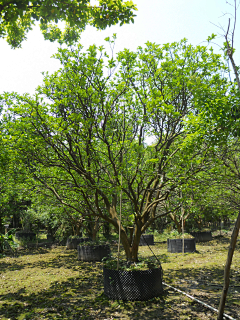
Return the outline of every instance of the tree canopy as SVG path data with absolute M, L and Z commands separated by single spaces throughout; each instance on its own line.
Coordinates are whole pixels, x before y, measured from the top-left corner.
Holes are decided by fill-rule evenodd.
M 51 0 L 38 0 L 34 1 L 22 0 L 2 0 L 0 3 L 0 38 L 5 38 L 12 48 L 20 48 L 22 41 L 26 39 L 26 34 L 31 30 L 36 21 L 40 21 L 40 28 L 45 38 L 51 41 L 57 40 L 70 44 L 78 40 L 81 32 L 89 24 L 99 29 L 104 29 L 108 26 L 116 24 L 120 22 L 121 25 L 125 23 L 134 22 L 134 11 L 136 8 L 132 1 L 114 0 L 100 0 L 98 5 L 91 5 L 89 0 L 78 1 L 76 0 L 59 0 L 55 1 Z M 58 21 L 64 21 L 66 25 L 64 33 L 57 25 Z
M 119 195 L 122 190 L 124 201 L 130 205 L 128 224 L 121 227 L 121 238 L 128 260 L 136 260 L 140 236 L 156 219 L 168 213 L 165 203 L 174 190 L 183 188 L 203 168 L 211 145 L 201 137 L 201 133 L 188 130 L 195 125 L 202 105 L 207 103 L 215 107 L 231 103 L 228 80 L 223 76 L 227 70 L 220 56 L 203 46 L 192 47 L 185 39 L 180 42 L 160 46 L 150 42 L 135 52 L 127 50 L 118 53 L 116 59 L 108 56 L 103 47 L 90 46 L 85 52 L 80 44 L 76 50 L 60 49 L 56 57 L 62 62 L 62 69 L 52 75 L 46 75 L 43 86 L 39 87 L 35 96 L 12 94 L 5 94 L 2 98 L 2 103 L 12 116 L 6 121 L 9 134 L 7 139 L 21 161 L 35 180 L 50 192 L 63 204 L 81 212 L 83 207 L 88 209 L 88 215 L 98 217 L 110 223 L 118 230 L 119 226 Z M 131 223 L 134 228 L 133 243 L 127 234 L 127 228 Z M 146 136 L 151 136 L 155 141 L 151 144 L 146 142 Z M 170 211 L 179 208 L 180 203 L 176 202 L 175 208 Z

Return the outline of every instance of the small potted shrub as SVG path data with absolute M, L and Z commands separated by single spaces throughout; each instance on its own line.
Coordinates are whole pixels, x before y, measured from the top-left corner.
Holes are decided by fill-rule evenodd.
M 15 233 L 15 238 L 18 240 L 27 240 L 32 241 L 36 240 L 36 233 L 34 232 L 28 231 L 22 230 L 24 231 L 19 231 Z
M 196 248 L 196 243 L 195 238 L 191 235 L 187 233 L 185 233 L 183 237 L 176 231 L 172 231 L 174 232 L 171 232 L 167 240 L 167 244 L 168 252 L 175 253 L 179 253 L 183 252 L 183 241 L 184 243 L 184 252 L 188 252 L 190 253 L 195 252 Z
M 140 238 L 140 240 L 139 245 L 142 246 L 150 245 L 154 245 L 154 235 L 152 234 L 142 234 Z
M 82 243 L 89 242 L 92 240 L 89 238 L 84 238 L 77 236 L 71 236 L 69 237 L 68 237 L 66 245 L 67 250 L 68 249 L 77 249 L 77 246 Z
M 86 241 L 88 242 L 81 243 L 78 245 L 77 246 L 78 256 L 78 260 L 85 261 L 102 261 L 102 259 L 109 256 L 110 254 L 110 247 L 108 243 L 104 243 L 97 241 L 94 242 L 90 241 Z
M 148 259 L 140 260 L 137 262 L 128 262 L 121 260 L 119 262 L 119 267 L 117 271 L 117 260 L 112 258 L 104 261 L 103 273 L 104 277 L 104 294 L 109 298 L 114 300 L 137 301 L 145 301 L 157 297 L 161 296 L 163 292 L 162 283 L 162 269 L 158 262 L 157 262 L 152 259 Z
M 195 238 L 196 242 L 207 242 L 212 240 L 213 239 L 212 234 L 213 233 L 209 230 L 194 230 L 189 233 Z

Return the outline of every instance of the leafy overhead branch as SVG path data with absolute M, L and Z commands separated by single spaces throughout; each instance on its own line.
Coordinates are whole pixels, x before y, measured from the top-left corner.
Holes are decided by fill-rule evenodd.
M 77 1 L 79 0 L 59 0 L 55 1 L 49 0 L 37 0 L 33 1 L 23 0 L 4 0 L 0 2 L 0 38 L 5 38 L 12 48 L 20 48 L 22 41 L 26 39 L 26 35 L 32 28 L 36 21 L 40 21 L 40 27 L 45 39 L 52 41 L 58 40 L 61 43 L 65 42 L 70 45 L 78 40 L 81 33 L 85 28 L 88 23 L 98 29 L 104 29 L 109 26 L 114 25 L 120 22 L 120 25 L 127 23 L 134 22 L 134 11 L 136 8 L 132 1 L 114 0 L 100 0 L 98 6 L 92 6 L 89 0 Z M 66 23 L 65 31 L 62 31 L 57 24 L 59 20 Z

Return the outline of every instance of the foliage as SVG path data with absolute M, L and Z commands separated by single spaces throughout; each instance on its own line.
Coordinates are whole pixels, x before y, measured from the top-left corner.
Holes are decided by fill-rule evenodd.
M 26 171 L 22 164 L 17 160 L 15 156 L 15 152 L 7 142 L 6 138 L 7 132 L 3 125 L 2 117 L 1 115 L 0 126 L 0 146 L 1 150 L 0 157 L 0 231 L 3 231 L 3 223 L 7 221 L 8 222 L 17 221 L 20 219 L 20 215 L 26 210 L 30 203 L 29 198 L 29 191 L 32 187 L 31 184 L 28 188 L 27 182 L 29 178 L 26 173 Z M 19 227 L 17 224 L 12 227 Z
M 18 247 L 18 243 L 14 241 L 13 234 L 14 234 L 16 230 L 15 229 L 11 229 L 5 234 L 1 234 L 0 232 L 0 253 L 4 253 L 4 252 L 9 250 L 10 249 L 16 249 Z
M 146 258 L 142 258 L 140 259 L 136 262 L 128 261 L 120 259 L 119 260 L 119 270 L 126 271 L 146 270 L 158 268 L 161 268 L 161 265 L 160 265 L 158 260 L 154 257 L 150 257 Z M 103 264 L 105 268 L 110 269 L 117 270 L 118 260 L 114 257 L 110 256 L 112 257 L 103 258 Z
M 46 75 L 43 86 L 38 88 L 35 96 L 12 94 L 2 96 L 2 103 L 8 110 L 9 114 L 5 117 L 6 129 L 9 133 L 6 137 L 7 144 L 14 147 L 16 160 L 23 164 L 37 186 L 56 198 L 60 204 L 75 211 L 83 218 L 98 217 L 112 224 L 115 230 L 119 230 L 120 193 L 123 193 L 123 216 L 121 228 L 121 240 L 129 260 L 137 260 L 138 246 L 141 234 L 157 219 L 179 208 L 181 203 L 177 200 L 171 208 L 166 208 L 166 201 L 175 190 L 184 189 L 196 174 L 203 170 L 210 148 L 207 141 L 196 131 L 195 123 L 199 118 L 199 110 L 206 100 L 211 106 L 232 104 L 229 92 L 230 85 L 224 75 L 227 70 L 220 56 L 205 47 L 198 46 L 194 48 L 184 39 L 178 43 L 168 44 L 161 46 L 148 42 L 144 48 L 139 47 L 136 53 L 126 49 L 118 54 L 116 59 L 109 57 L 103 47 L 90 46 L 85 52 L 80 44 L 76 50 L 59 49 L 57 57 L 64 67 L 52 75 Z M 130 226 L 134 227 L 133 241 L 129 239 L 126 229 Z M 150 145 L 146 143 L 146 136 L 152 136 L 156 140 Z
M 193 236 L 188 233 L 183 232 L 185 233 L 184 234 L 180 233 L 176 230 L 169 231 L 165 229 L 162 233 L 156 235 L 156 240 L 162 242 L 168 241 L 167 240 L 167 239 L 171 239 L 188 238 L 193 238 Z M 155 235 L 154 236 L 155 238 Z
M 33 239 L 29 237 L 22 237 L 18 239 L 15 239 L 15 243 L 16 242 L 18 246 L 22 247 L 26 247 L 31 244 L 34 245 L 36 245 L 37 247 L 38 239 L 39 238 Z
M 45 39 L 52 41 L 58 40 L 61 43 L 65 42 L 69 45 L 73 44 L 79 39 L 81 31 L 85 29 L 86 25 L 89 24 L 99 29 L 104 29 L 109 26 L 114 25 L 120 22 L 120 26 L 125 23 L 134 22 L 134 11 L 136 8 L 132 1 L 114 0 L 100 0 L 98 6 L 90 4 L 90 0 L 79 1 L 75 0 L 73 1 L 69 0 L 63 1 L 59 0 L 55 1 L 49 0 L 36 0 L 31 2 L 27 0 L 23 0 L 17 1 L 13 0 L 0 2 L 0 38 L 6 38 L 12 48 L 20 48 L 22 41 L 26 39 L 26 35 L 32 28 L 36 21 L 40 21 L 40 27 Z M 62 21 L 66 23 L 64 32 L 58 25 L 58 21 Z

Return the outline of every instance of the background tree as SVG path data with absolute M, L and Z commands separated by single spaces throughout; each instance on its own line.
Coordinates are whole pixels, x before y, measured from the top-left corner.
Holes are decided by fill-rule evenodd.
M 202 115 L 204 119 L 210 115 L 209 122 L 207 123 L 218 129 L 215 132 L 215 141 L 222 143 L 226 142 L 226 137 L 232 136 L 239 137 L 240 131 L 239 121 L 240 119 L 239 115 L 240 95 L 240 81 L 239 72 L 240 68 L 237 65 L 233 56 L 235 51 L 234 46 L 234 39 L 236 24 L 237 11 L 238 5 L 236 0 L 233 3 L 234 12 L 232 16 L 233 18 L 233 28 L 230 30 L 231 19 L 229 18 L 227 30 L 224 30 L 224 28 L 220 27 L 224 33 L 223 36 L 225 40 L 223 47 L 224 56 L 229 59 L 234 73 L 234 79 L 231 92 L 232 103 L 231 106 L 226 106 L 219 105 L 215 108 L 210 108 L 205 103 L 202 107 Z M 218 320 L 222 320 L 230 279 L 230 269 L 240 227 L 240 211 L 239 211 L 235 226 L 233 230 L 227 259 L 224 272 L 224 284 L 218 312 Z M 213 34 L 208 39 L 209 42 L 217 36 Z M 210 136 L 206 134 L 206 136 Z
M 1 116 L 0 123 L 0 150 L 1 148 L 0 156 L 0 232 L 4 233 L 5 229 L 3 225 L 9 223 L 14 227 L 20 227 L 20 217 L 21 213 L 25 211 L 29 205 L 29 201 L 28 188 L 25 183 L 25 179 L 27 179 L 26 170 L 23 166 L 21 166 L 18 161 L 15 161 L 13 154 L 15 153 L 6 141 L 7 133 L 4 127 L 3 120 Z
M 81 32 L 85 29 L 86 25 L 89 24 L 99 29 L 104 29 L 109 26 L 114 25 L 120 22 L 120 26 L 125 23 L 133 22 L 135 6 L 132 1 L 114 0 L 100 0 L 98 6 L 92 6 L 89 0 L 80 1 L 74 0 L 75 1 L 67 0 L 63 1 L 41 0 L 32 1 L 24 0 L 4 0 L 0 2 L 0 38 L 5 38 L 12 48 L 20 48 L 22 41 L 26 39 L 26 35 L 32 28 L 36 21 L 40 21 L 40 28 L 45 38 L 51 41 L 58 40 L 62 43 L 72 44 L 78 40 Z M 57 24 L 59 20 L 67 23 L 63 32 Z
M 190 230 L 195 229 L 209 228 L 213 230 L 221 229 L 221 221 L 227 226 L 231 220 L 236 218 L 236 209 L 230 205 L 228 200 L 232 193 L 229 189 L 229 185 L 226 181 L 226 175 L 227 173 L 223 163 L 216 155 L 218 149 L 216 146 L 210 149 L 208 156 L 208 162 L 205 163 L 204 170 L 195 176 L 188 188 L 186 199 L 186 211 L 190 213 L 186 222 L 186 229 Z M 222 146 L 218 148 L 221 150 Z

